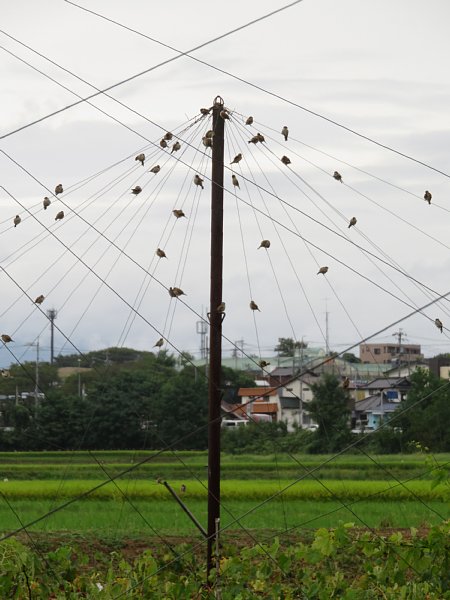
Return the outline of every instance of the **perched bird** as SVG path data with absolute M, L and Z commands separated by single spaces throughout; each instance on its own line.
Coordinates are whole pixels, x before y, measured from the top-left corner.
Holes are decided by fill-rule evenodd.
M 131 191 L 134 195 L 139 195 L 137 194 L 141 193 L 142 189 L 140 186 L 135 186 Z
M 19 225 L 21 221 L 21 219 L 19 215 L 16 215 L 13 222 L 14 222 L 14 227 L 17 227 L 18 223 Z
M 288 139 L 289 131 L 287 126 L 284 126 L 281 131 L 281 133 L 284 137 L 285 141 L 289 140 Z
M 333 178 L 337 179 L 336 180 L 341 182 L 342 184 L 342 178 L 341 174 L 337 171 L 335 171 L 333 175 Z
M 427 189 L 424 194 L 424 199 L 427 201 L 430 206 L 431 203 L 432 195 Z
M 439 329 L 442 334 L 443 332 L 443 325 L 440 319 L 438 318 L 435 319 L 435 324 L 438 329 Z M 3 336 L 2 337 L 3 339 Z
M 36 304 L 40 304 L 38 305 L 42 304 L 45 298 L 44 295 L 40 294 L 42 295 L 40 295 L 36 298 L 34 302 Z
M 254 136 L 248 141 L 249 145 L 251 143 L 256 144 L 260 141 L 258 136 L 256 135 Z
M 262 134 L 258 133 L 257 133 L 256 137 L 258 138 L 258 141 L 262 143 L 265 142 L 265 138 Z
M 178 219 L 184 217 L 186 217 L 185 213 L 180 209 L 174 209 L 172 212 L 174 216 Z
M 245 124 L 248 125 L 252 125 L 254 120 L 252 116 L 249 116 L 246 121 Z
M 195 174 L 194 179 L 194 181 L 193 179 L 195 185 L 200 186 L 203 190 L 204 188 L 203 184 L 204 180 L 203 178 L 201 178 L 198 174 Z
M 212 147 L 212 138 L 204 136 L 202 139 L 203 145 L 206 147 Z
M 287 165 L 291 164 L 291 161 L 287 156 L 283 155 L 281 159 L 281 162 L 287 166 Z
M 208 130 L 205 135 L 205 137 L 209 138 L 213 138 L 214 136 L 214 131 L 212 130 Z
M 227 111 L 225 109 L 220 112 L 220 117 L 224 120 L 229 120 L 230 118 L 230 117 Z
M 252 300 L 251 299 L 250 306 L 251 310 L 256 311 L 256 310 L 260 312 L 261 312 L 257 304 Z
M 352 217 L 349 222 L 348 228 L 352 228 L 351 227 L 356 225 L 357 221 L 356 217 Z
M 216 309 L 218 313 L 223 313 L 225 312 L 226 304 L 225 302 L 221 302 L 217 307 L 217 309 Z
M 184 484 L 182 484 L 180 488 L 180 492 L 183 493 L 187 492 L 186 491 L 186 485 Z
M 167 142 L 163 137 L 159 143 L 161 148 L 167 148 L 168 146 Z
M 171 153 L 178 151 L 181 147 L 181 145 L 179 141 L 176 141 L 173 145 L 171 151 Z
M 174 135 L 170 132 L 166 132 L 164 136 L 164 139 L 169 141 L 172 140 L 173 136 Z
M 232 182 L 234 186 L 239 188 L 240 190 L 239 182 L 237 178 L 233 173 L 232 175 Z
M 239 163 L 242 159 L 242 154 L 240 153 L 236 155 L 233 160 L 230 164 L 235 164 Z
M 211 109 L 205 108 L 200 108 L 200 113 L 203 115 L 207 115 L 209 114 Z
M 136 161 L 140 161 L 142 165 L 144 167 L 145 155 L 144 153 L 139 153 L 135 158 Z
M 164 343 L 164 339 L 162 338 L 160 338 L 154 345 L 153 347 L 156 347 L 161 348 L 162 347 Z
M 321 274 L 325 275 L 327 273 L 328 269 L 328 267 L 326 266 L 322 266 L 324 267 L 320 267 L 319 272 L 318 270 L 317 274 Z
M 153 172 L 151 173 L 157 174 L 161 169 L 160 165 L 156 165 L 150 169 L 149 172 Z
M 186 295 L 183 291 L 183 290 L 177 287 L 170 287 L 169 290 L 169 295 L 172 297 L 178 297 L 182 295 Z
M 264 360 L 260 360 L 258 364 L 259 364 L 259 365 L 262 369 L 265 368 L 265 367 L 270 365 L 270 362 L 268 362 Z
M 2 334 L 1 337 L 2 341 L 6 344 L 14 341 L 8 334 Z
M 167 258 L 166 254 L 162 249 L 158 248 L 157 247 L 156 254 L 159 258 Z
M 347 377 L 346 376 L 342 383 L 342 387 L 347 390 L 350 384 L 350 379 Z
M 58 184 L 55 188 L 55 195 L 62 194 L 63 192 L 63 188 L 62 184 Z
M 49 198 L 48 197 L 44 197 L 43 204 L 44 210 L 45 210 L 50 206 L 51 202 Z
M 63 219 L 65 215 L 64 216 L 64 211 L 60 211 L 56 214 L 55 218 L 55 222 L 57 220 L 61 220 Z
M 2 369 L 1 372 L 1 376 L 4 378 L 9 378 L 10 376 L 10 371 L 8 370 Z
M 263 248 L 269 248 L 271 244 L 270 240 L 265 239 L 261 241 L 260 246 L 256 249 Z

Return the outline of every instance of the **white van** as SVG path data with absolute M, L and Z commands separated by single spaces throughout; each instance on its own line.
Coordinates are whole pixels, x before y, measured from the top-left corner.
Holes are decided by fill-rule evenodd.
M 232 420 L 234 419 L 226 419 L 222 420 L 221 425 L 223 427 L 234 427 L 245 426 L 248 424 L 248 420 L 240 419 Z

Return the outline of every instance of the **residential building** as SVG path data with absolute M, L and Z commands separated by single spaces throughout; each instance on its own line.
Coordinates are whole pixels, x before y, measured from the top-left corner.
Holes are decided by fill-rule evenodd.
M 360 360 L 364 363 L 390 364 L 398 361 L 402 363 L 415 362 L 423 360 L 423 356 L 420 345 L 391 343 L 365 343 L 359 345 Z

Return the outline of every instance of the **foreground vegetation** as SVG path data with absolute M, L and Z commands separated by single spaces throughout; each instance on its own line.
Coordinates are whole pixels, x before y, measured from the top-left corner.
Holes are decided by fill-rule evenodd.
M 67 599 L 86 598 L 163 598 L 167 600 L 185 598 L 210 599 L 218 597 L 219 592 L 223 600 L 266 598 L 321 600 L 336 598 L 343 600 L 400 600 L 444 600 L 450 598 L 450 531 L 449 522 L 433 528 L 424 536 L 412 528 L 407 536 L 398 532 L 386 537 L 358 532 L 349 523 L 331 530 L 318 529 L 312 541 L 285 544 L 276 537 L 269 543 L 242 549 L 231 541 L 225 542 L 218 558 L 217 569 L 213 569 L 208 583 L 200 552 L 204 554 L 204 542 L 194 545 L 166 546 L 163 551 L 152 553 L 149 549 L 133 560 L 127 559 L 118 551 L 95 563 L 78 547 L 67 546 L 44 552 L 36 545 L 31 549 L 15 541 L 8 541 L 0 546 L 0 593 L 2 598 Z

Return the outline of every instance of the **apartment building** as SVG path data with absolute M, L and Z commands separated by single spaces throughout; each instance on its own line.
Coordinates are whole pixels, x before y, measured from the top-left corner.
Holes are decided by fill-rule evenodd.
M 395 363 L 404 363 L 419 362 L 424 358 L 421 352 L 421 346 L 412 344 L 380 343 L 367 343 L 359 345 L 360 360 L 364 363 L 390 364 Z

